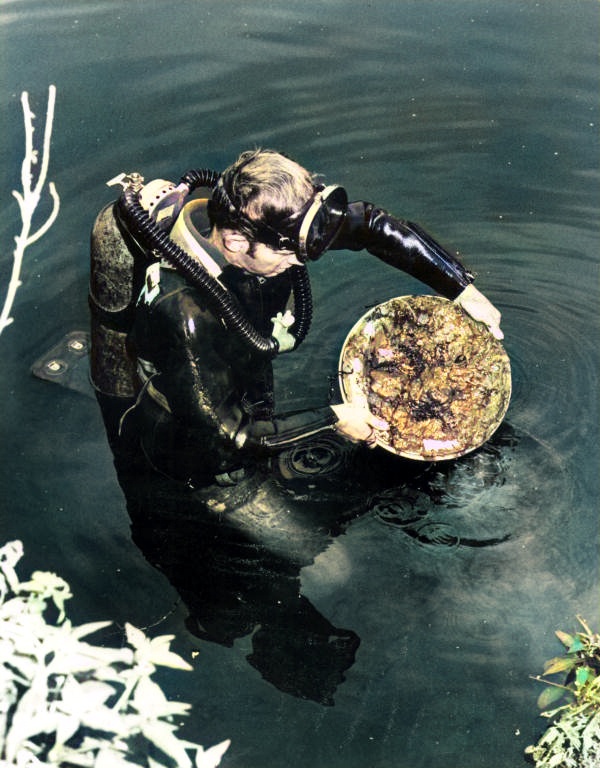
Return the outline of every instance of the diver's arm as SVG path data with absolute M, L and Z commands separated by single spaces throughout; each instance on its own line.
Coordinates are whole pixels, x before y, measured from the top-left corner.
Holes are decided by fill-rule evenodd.
M 342 437 L 353 443 L 365 442 L 368 447 L 375 447 L 376 441 L 375 430 L 386 431 L 390 428 L 384 420 L 374 415 L 365 407 L 344 403 L 325 408 L 278 416 L 269 421 L 257 421 L 240 430 L 236 439 L 238 446 L 254 444 L 261 448 L 279 449 L 322 432 L 332 430 Z
M 236 435 L 235 442 L 238 447 L 248 449 L 253 447 L 259 449 L 273 450 L 280 449 L 325 431 L 331 431 L 338 420 L 333 408 L 327 406 L 322 408 L 318 408 L 286 414 L 277 415 L 270 419 L 252 420 L 241 426 Z
M 444 248 L 419 226 L 411 222 L 400 220 L 370 203 L 356 202 L 349 204 L 343 227 L 331 247 L 335 249 L 359 250 L 365 249 L 388 264 L 409 274 L 427 285 L 443 296 L 456 302 L 476 320 L 484 323 L 498 339 L 504 337 L 499 327 L 501 314 L 473 284 L 474 277 L 462 264 L 457 257 Z
M 391 266 L 404 271 L 423 282 L 448 299 L 454 299 L 473 281 L 473 277 L 457 258 L 445 249 L 416 224 L 398 219 L 370 203 L 362 202 L 355 202 L 349 204 L 343 227 L 331 248 L 335 249 L 366 250 Z
M 153 390 L 163 397 L 165 406 L 176 420 L 198 436 L 203 451 L 217 452 L 219 441 L 231 441 L 231 445 L 246 451 L 270 452 L 293 444 L 322 432 L 335 430 L 339 435 L 353 442 L 368 441 L 373 437 L 373 428 L 386 429 L 387 425 L 369 413 L 368 409 L 347 404 L 321 407 L 266 417 L 260 403 L 254 406 L 240 397 L 232 362 L 239 368 L 240 351 L 231 334 L 225 334 L 216 342 L 214 335 L 219 329 L 211 315 L 201 308 L 190 289 L 169 290 L 154 301 L 152 311 L 138 311 L 141 348 L 137 349 L 139 356 L 152 360 L 157 372 L 152 379 Z M 151 323 L 148 327 L 144 322 L 144 317 Z

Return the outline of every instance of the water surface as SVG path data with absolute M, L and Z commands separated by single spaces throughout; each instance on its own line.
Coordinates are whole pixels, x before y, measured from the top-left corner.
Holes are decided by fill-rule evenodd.
M 1 87 L 4 214 L 0 223 L 0 277 L 6 285 L 20 216 L 9 190 L 18 187 L 23 138 L 19 93 L 26 89 L 41 121 L 49 82 L 58 86 L 50 175 L 61 195 L 61 214 L 49 234 L 27 252 L 12 326 L 2 334 L 2 539 L 21 538 L 27 550 L 23 568 L 57 570 L 73 586 L 72 619 L 130 621 L 155 633 L 175 632 L 177 650 L 189 658 L 197 650 L 194 673 L 163 676 L 167 692 L 195 705 L 187 733 L 204 744 L 233 739 L 222 765 L 243 768 L 326 766 L 330 768 L 499 768 L 525 764 L 521 752 L 545 727 L 535 711 L 539 685 L 530 679 L 558 649 L 554 629 L 574 629 L 578 612 L 597 624 L 598 375 L 598 4 L 590 0 L 530 2 L 353 2 L 242 2 L 134 0 L 63 4 L 57 0 L 3 2 Z M 240 150 L 257 145 L 279 148 L 350 192 L 419 223 L 456 250 L 477 273 L 478 285 L 502 311 L 505 345 L 512 361 L 514 393 L 505 424 L 487 448 L 460 461 L 432 467 L 354 467 L 406 480 L 359 491 L 342 484 L 317 495 L 262 496 L 237 519 L 227 541 L 210 546 L 210 522 L 197 530 L 197 545 L 182 525 L 133 528 L 93 398 L 30 376 L 30 365 L 70 331 L 87 327 L 88 236 L 96 212 L 114 194 L 103 184 L 122 170 L 175 179 L 189 167 L 224 168 Z M 424 288 L 365 254 L 338 253 L 310 266 L 316 307 L 313 331 L 298 353 L 277 365 L 279 402 L 294 407 L 325 402 L 343 338 L 366 306 Z M 151 498 L 169 497 L 163 486 Z

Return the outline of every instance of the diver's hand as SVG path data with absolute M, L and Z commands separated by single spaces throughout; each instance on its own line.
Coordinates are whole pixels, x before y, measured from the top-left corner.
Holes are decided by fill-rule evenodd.
M 454 301 L 460 306 L 475 320 L 483 323 L 487 326 L 494 337 L 498 339 L 503 339 L 504 335 L 500 328 L 501 314 L 487 298 L 471 283 L 462 291 Z
M 292 326 L 295 320 L 294 316 L 289 309 L 283 315 L 280 311 L 275 317 L 270 318 L 273 324 L 273 330 L 272 334 L 279 344 L 279 352 L 285 352 L 291 350 L 295 346 L 296 340 L 294 336 L 288 332 L 288 328 Z
M 388 430 L 389 426 L 386 421 L 372 414 L 366 407 L 349 404 L 340 404 L 331 406 L 338 419 L 333 428 L 341 435 L 352 442 L 364 442 L 370 448 L 374 448 L 376 444 L 376 438 L 375 429 L 380 430 Z

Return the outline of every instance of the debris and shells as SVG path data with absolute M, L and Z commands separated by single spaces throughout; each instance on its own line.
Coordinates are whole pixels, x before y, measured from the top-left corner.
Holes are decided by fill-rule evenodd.
M 508 407 L 511 391 L 510 361 L 502 345 L 482 324 L 475 321 L 453 302 L 438 296 L 406 296 L 392 299 L 371 309 L 357 322 L 348 335 L 341 351 L 339 373 L 342 396 L 346 402 L 366 405 L 372 413 L 386 420 L 390 426 L 389 432 L 380 431 L 377 435 L 379 445 L 404 457 L 430 461 L 455 458 L 476 449 L 490 438 L 502 421 Z

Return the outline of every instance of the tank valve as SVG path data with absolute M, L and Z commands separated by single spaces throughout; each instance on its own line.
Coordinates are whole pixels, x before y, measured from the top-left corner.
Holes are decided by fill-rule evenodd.
M 123 190 L 130 188 L 137 192 L 140 191 L 143 186 L 144 178 L 141 174 L 134 172 L 127 174 L 123 172 L 105 183 L 108 186 L 122 185 Z

